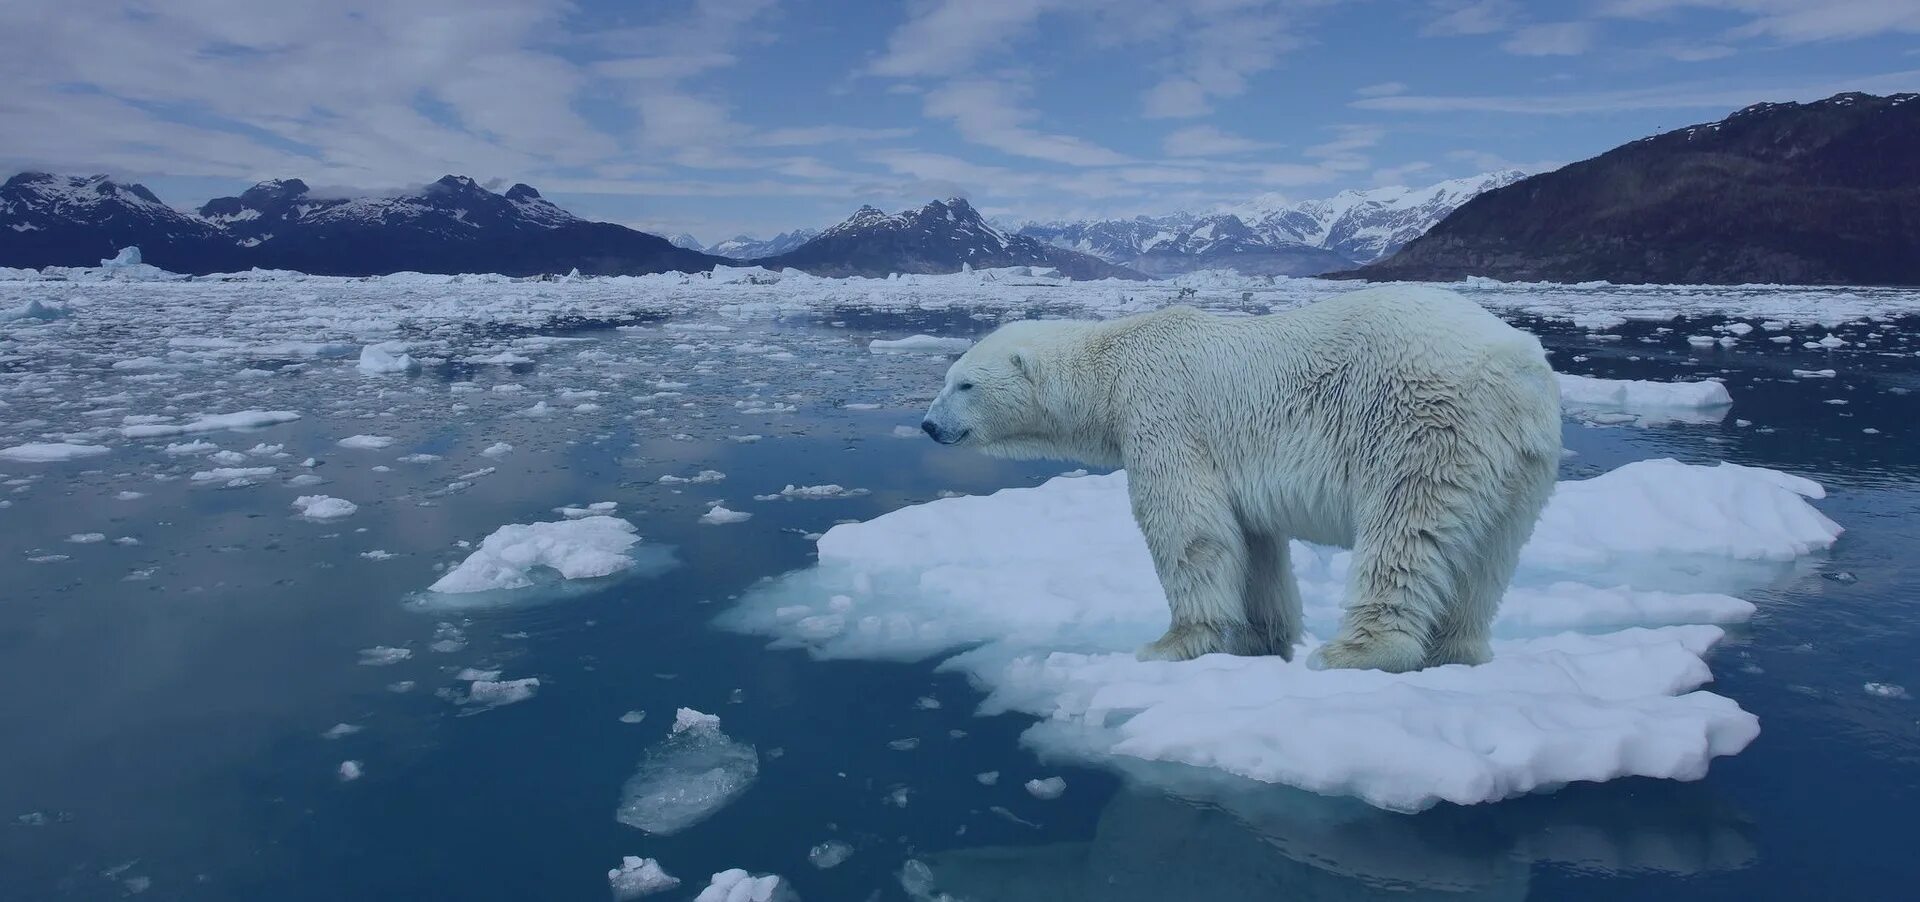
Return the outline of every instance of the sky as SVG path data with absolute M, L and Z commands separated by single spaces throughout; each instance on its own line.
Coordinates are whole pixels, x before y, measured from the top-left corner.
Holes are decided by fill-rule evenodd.
M 393 191 L 457 172 L 500 187 L 524 181 L 577 214 L 705 240 L 833 224 L 864 203 L 892 210 L 955 194 L 1008 221 L 1211 210 L 1267 195 L 1297 200 L 1379 185 L 1423 184 L 1509 166 L 1544 171 L 1659 131 L 1716 119 L 1751 102 L 1812 100 L 1845 90 L 1920 91 L 1920 0 L 651 0 L 148 0 L 4 0 L 0 15 L 0 171 L 102 172 L 142 182 L 183 208 L 271 177 L 298 177 L 329 193 Z

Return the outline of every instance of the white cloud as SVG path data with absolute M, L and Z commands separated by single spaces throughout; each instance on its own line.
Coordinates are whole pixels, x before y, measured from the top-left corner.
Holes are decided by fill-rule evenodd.
M 1408 89 L 1406 84 L 1396 81 L 1390 81 L 1365 86 L 1355 89 L 1354 94 L 1364 97 L 1374 97 L 1394 95 L 1403 93 Z
M 1454 36 L 1488 34 L 1504 31 L 1513 23 L 1516 13 L 1515 4 L 1510 0 L 1443 0 L 1432 5 L 1437 15 L 1421 30 L 1424 36 Z
M 1728 32 L 1733 38 L 1769 38 L 1787 44 L 1863 38 L 1892 33 L 1920 33 L 1920 5 L 1909 0 L 1752 0 L 1614 0 L 1601 8 L 1602 14 L 1626 17 L 1654 17 L 1684 8 L 1710 9 L 1748 16 L 1747 21 Z
M 1652 88 L 1597 92 L 1533 95 L 1406 95 L 1361 99 L 1348 104 L 1356 108 L 1381 111 L 1422 112 L 1483 112 L 1549 116 L 1642 110 L 1691 109 L 1730 111 L 1758 102 L 1811 101 L 1847 91 L 1886 93 L 1909 90 L 1920 81 L 1920 70 L 1905 71 L 1802 84 L 1769 84 L 1679 83 Z
M 1056 0 L 937 0 L 891 34 L 886 52 L 868 68 L 872 74 L 894 77 L 916 77 L 953 75 L 968 71 L 979 57 L 996 50 L 1003 50 L 1025 35 L 1043 12 L 1064 5 Z
M 1590 22 L 1560 22 L 1525 26 L 1518 29 L 1502 44 L 1502 48 L 1513 54 L 1533 56 L 1561 56 L 1582 54 L 1591 47 L 1596 31 Z
M 1269 145 L 1225 132 L 1211 125 L 1201 125 L 1179 129 L 1166 135 L 1162 143 L 1164 152 L 1170 156 L 1184 157 L 1236 155 L 1265 148 Z
M 1025 88 L 1009 82 L 986 79 L 963 79 L 950 82 L 926 93 L 924 103 L 927 116 L 949 121 L 960 135 L 969 142 L 1010 154 L 1074 166 L 1112 165 L 1127 162 L 1127 157 L 1071 136 L 1036 131 L 1027 125 L 1039 115 L 1023 106 Z
M 1417 161 L 1398 166 L 1376 169 L 1372 174 L 1372 180 L 1376 186 L 1393 186 L 1406 184 L 1408 176 L 1426 172 L 1432 169 L 1433 165 L 1427 162 Z

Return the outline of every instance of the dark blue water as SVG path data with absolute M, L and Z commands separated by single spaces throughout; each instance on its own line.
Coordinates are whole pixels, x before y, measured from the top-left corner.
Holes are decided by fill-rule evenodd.
M 1920 372 L 1898 331 L 1881 339 L 1886 356 L 1850 355 L 1831 380 L 1791 375 L 1835 365 L 1823 351 L 1689 348 L 1697 322 L 1665 332 L 1629 324 L 1609 343 L 1540 324 L 1564 371 L 1645 379 L 1724 377 L 1737 402 L 1724 423 L 1640 428 L 1567 427 L 1565 477 L 1585 477 L 1635 459 L 1726 460 L 1809 475 L 1830 491 L 1819 508 L 1849 530 L 1826 560 L 1748 596 L 1761 610 L 1714 652 L 1715 686 L 1762 720 L 1762 737 L 1697 783 L 1623 780 L 1488 805 L 1401 815 L 1261 784 L 1179 793 L 1135 786 L 1110 771 L 1037 760 L 1016 741 L 1028 718 L 973 716 L 977 691 L 929 665 L 818 661 L 711 627 L 710 620 L 757 581 L 812 563 L 811 533 L 940 495 L 1034 484 L 1073 465 L 996 461 L 889 434 L 916 420 L 946 361 L 834 352 L 756 375 L 767 395 L 804 394 L 796 412 L 699 431 L 673 416 L 616 417 L 641 386 L 604 399 L 608 416 L 548 424 L 451 416 L 433 422 L 309 418 L 222 445 L 282 442 L 303 454 L 359 430 L 405 437 L 378 459 L 330 451 L 322 491 L 361 502 L 358 515 L 327 525 L 288 519 L 283 491 L 211 489 L 149 479 L 174 463 L 130 452 L 108 461 L 0 469 L 14 479 L 0 539 L 6 582 L 0 625 L 0 897 L 11 899 L 606 899 L 605 872 L 627 854 L 655 858 L 689 884 L 660 898 L 690 898 L 710 872 L 732 867 L 784 874 L 807 900 L 904 899 L 903 867 L 959 898 L 1024 900 L 1901 898 L 1918 875 L 1907 815 L 1920 801 L 1920 701 L 1868 693 L 1867 682 L 1920 688 L 1920 519 Z M 555 519 L 552 507 L 608 500 L 679 563 L 542 604 L 451 613 L 406 604 L 457 551 L 501 524 Z M 622 785 L 682 706 L 721 715 L 727 734 L 758 748 L 760 777 L 739 800 L 687 832 L 651 838 L 613 819 Z M 781 322 L 763 335 L 804 348 L 847 344 L 846 332 L 968 334 L 987 326 L 965 315 L 914 317 L 846 314 Z M 439 695 L 468 666 L 541 680 L 534 699 L 477 713 Z M 872 493 L 840 500 L 748 503 L 787 484 L 837 483 Z M 852 859 L 828 871 L 810 865 L 808 848 L 832 838 L 854 846 Z M 1072 789 L 1054 802 L 1030 797 L 1020 780 L 1057 773 Z M 426 491 L 482 464 L 501 468 L 464 491 L 427 498 Z M 357 665 L 360 648 L 409 646 L 414 656 L 391 666 Z M 696 522 L 716 498 L 755 517 L 726 527 Z M 728 474 L 722 483 L 668 488 L 655 479 L 710 468 Z M 391 459 L 412 450 L 447 455 L 427 476 Z M 494 462 L 470 453 L 503 433 L 517 451 Z M 140 545 L 64 543 L 87 531 L 138 538 Z M 703 378 L 738 395 L 745 380 L 717 367 Z M 337 766 L 360 760 L 365 776 L 342 783 Z M 336 722 L 363 728 L 339 739 L 320 735 Z M 1007 777 L 986 788 L 973 775 L 997 769 Z M 376 547 L 399 556 L 375 563 L 358 555 Z

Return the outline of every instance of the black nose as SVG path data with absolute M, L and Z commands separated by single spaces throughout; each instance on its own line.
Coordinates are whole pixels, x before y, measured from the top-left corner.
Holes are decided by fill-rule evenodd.
M 939 436 L 939 431 L 937 426 L 930 420 L 922 420 L 921 428 L 928 436 L 938 440 Z

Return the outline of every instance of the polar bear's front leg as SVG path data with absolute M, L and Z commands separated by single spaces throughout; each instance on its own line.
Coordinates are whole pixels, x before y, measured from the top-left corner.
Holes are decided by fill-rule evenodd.
M 1284 660 L 1292 661 L 1294 647 L 1301 637 L 1302 603 L 1295 576 L 1290 565 L 1289 541 L 1286 537 L 1248 531 L 1246 535 L 1248 550 L 1247 576 L 1243 596 L 1246 618 L 1252 629 L 1251 653 L 1277 655 Z
M 1254 633 L 1248 622 L 1243 598 L 1248 569 L 1248 546 L 1215 475 L 1197 465 L 1164 463 L 1158 467 L 1129 461 L 1129 486 L 1135 517 L 1147 543 L 1171 611 L 1171 626 L 1162 638 L 1138 650 L 1141 660 L 1186 660 L 1213 652 L 1254 653 Z

